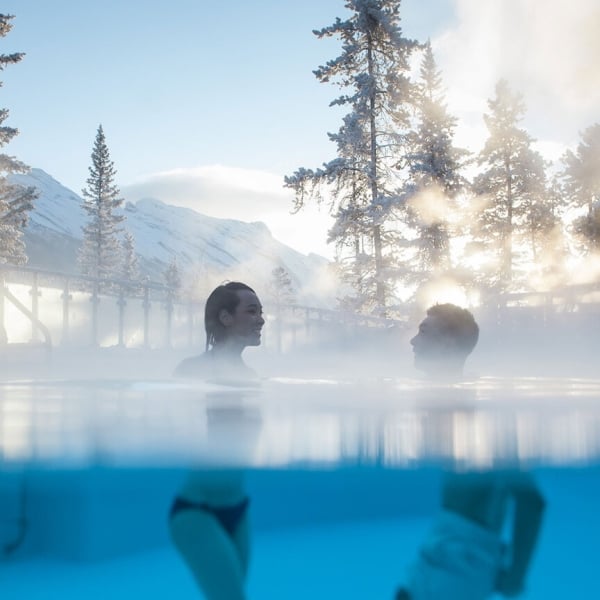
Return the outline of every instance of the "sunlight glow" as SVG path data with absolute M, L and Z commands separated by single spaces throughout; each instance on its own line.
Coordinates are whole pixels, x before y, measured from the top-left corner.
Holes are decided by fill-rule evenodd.
M 429 282 L 420 288 L 417 294 L 417 301 L 420 306 L 425 309 L 435 304 L 451 303 L 465 308 L 479 305 L 479 294 L 477 290 L 467 289 L 449 277 L 443 277 Z

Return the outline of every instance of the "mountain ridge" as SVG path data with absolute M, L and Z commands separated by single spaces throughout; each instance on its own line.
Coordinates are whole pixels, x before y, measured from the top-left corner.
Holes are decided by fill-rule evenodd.
M 260 221 L 249 222 L 207 216 L 191 208 L 174 206 L 155 198 L 143 198 L 134 203 L 124 202 L 124 229 L 133 235 L 141 275 L 158 282 L 167 267 L 175 258 L 184 281 L 184 289 L 192 286 L 194 278 L 201 278 L 204 284 L 216 285 L 226 279 L 243 279 L 262 289 L 272 285 L 272 271 L 277 267 L 282 267 L 289 273 L 298 302 L 324 306 L 331 302 L 331 294 L 323 289 L 331 278 L 328 268 L 330 261 L 316 254 L 302 254 L 274 238 L 266 224 Z M 28 173 L 11 175 L 10 180 L 21 185 L 35 187 L 39 195 L 29 216 L 29 222 L 24 235 L 29 259 L 29 266 L 72 273 L 77 273 L 77 253 L 83 235 L 82 228 L 88 218 L 83 207 L 83 199 L 40 168 L 32 168 Z

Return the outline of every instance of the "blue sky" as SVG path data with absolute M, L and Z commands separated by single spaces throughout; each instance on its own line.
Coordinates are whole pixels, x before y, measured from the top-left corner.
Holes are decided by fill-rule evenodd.
M 328 221 L 312 213 L 290 218 L 290 198 L 280 189 L 282 177 L 301 166 L 314 167 L 331 158 L 335 149 L 325 134 L 338 129 L 341 114 L 328 106 L 338 90 L 318 83 L 311 71 L 340 52 L 337 40 L 318 40 L 310 31 L 332 24 L 336 16 L 345 18 L 344 0 L 232 0 L 225 2 L 174 0 L 166 4 L 150 0 L 4 0 L 2 11 L 15 15 L 13 31 L 1 41 L 1 52 L 24 51 L 27 57 L 0 75 L 4 83 L 0 105 L 11 110 L 8 124 L 18 127 L 21 134 L 5 149 L 31 166 L 39 167 L 78 193 L 85 184 L 94 137 L 99 123 L 103 125 L 124 197 L 133 201 L 145 195 L 193 207 L 207 214 L 267 222 L 276 236 L 304 251 L 327 252 L 323 241 Z M 430 36 L 448 89 L 450 107 L 461 120 L 459 141 L 475 150 L 483 134 L 482 112 L 498 76 L 506 76 L 525 94 L 531 115 L 527 123 L 546 154 L 554 157 L 575 140 L 580 129 L 598 120 L 597 34 L 600 22 L 596 0 L 572 0 L 566 8 L 561 0 L 547 0 L 543 14 L 537 0 L 404 0 L 401 13 L 404 33 L 421 41 Z M 585 84 L 567 79 L 572 71 L 584 76 Z M 311 237 L 301 232 L 311 223 Z

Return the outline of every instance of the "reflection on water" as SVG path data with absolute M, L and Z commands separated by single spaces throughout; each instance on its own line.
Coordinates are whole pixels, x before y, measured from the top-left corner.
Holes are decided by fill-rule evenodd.
M 576 464 L 596 461 L 600 454 L 600 380 L 523 378 L 519 379 L 486 378 L 453 385 L 439 385 L 413 380 L 391 380 L 364 382 L 293 380 L 266 380 L 260 388 L 233 389 L 208 384 L 106 382 L 18 383 L 0 385 L 0 454 L 3 466 L 31 464 L 53 468 L 97 465 L 122 466 L 208 464 L 249 466 L 324 465 L 358 463 L 404 466 L 429 460 L 457 466 L 496 467 L 505 464 Z

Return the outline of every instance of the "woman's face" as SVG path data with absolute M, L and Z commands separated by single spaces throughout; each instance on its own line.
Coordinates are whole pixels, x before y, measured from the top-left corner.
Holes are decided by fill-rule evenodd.
M 226 318 L 220 318 L 227 331 L 226 338 L 235 340 L 245 346 L 256 346 L 260 345 L 261 339 L 261 330 L 265 322 L 262 313 L 262 306 L 256 294 L 248 290 L 237 290 L 236 293 L 240 300 L 232 315 L 224 310 Z

